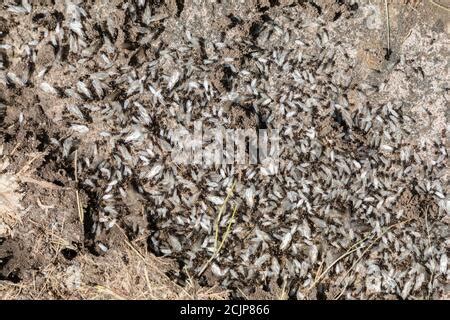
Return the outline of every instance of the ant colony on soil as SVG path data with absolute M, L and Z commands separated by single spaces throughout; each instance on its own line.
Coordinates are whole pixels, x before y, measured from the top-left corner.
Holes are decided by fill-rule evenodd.
M 45 264 L 45 254 L 32 260 L 34 237 L 45 229 L 63 232 L 55 254 L 63 256 L 62 264 L 75 269 L 86 254 L 93 261 L 107 257 L 115 247 L 117 230 L 125 233 L 126 240 L 155 256 L 176 261 L 179 265 L 166 274 L 180 286 L 186 286 L 190 280 L 207 287 L 216 286 L 230 291 L 230 298 L 267 294 L 298 299 L 367 298 L 392 299 L 443 297 L 447 275 L 448 210 L 448 190 L 445 106 L 448 98 L 448 78 L 445 55 L 449 47 L 447 31 L 412 25 L 408 34 L 398 31 L 429 5 L 412 3 L 390 8 L 390 44 L 386 49 L 384 2 L 314 0 L 302 1 L 108 1 L 88 2 L 69 0 L 52 5 L 23 1 L 8 1 L 0 5 L 0 206 L 6 214 L 0 212 L 0 281 L 18 282 Z M 21 223 L 25 233 L 13 232 Z M 8 200 L 14 198 L 14 207 L 7 208 Z M 23 222 L 13 220 L 17 211 Z

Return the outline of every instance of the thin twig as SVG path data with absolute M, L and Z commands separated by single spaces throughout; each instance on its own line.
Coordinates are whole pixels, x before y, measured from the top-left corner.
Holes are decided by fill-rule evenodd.
M 208 260 L 202 268 L 198 275 L 199 276 L 201 276 L 206 270 L 209 265 L 219 254 L 223 246 L 231 231 L 231 225 L 233 224 L 235 215 L 237 211 L 237 204 L 234 208 L 232 215 L 228 223 L 227 228 L 223 236 L 219 246 L 214 252 L 210 259 Z
M 80 199 L 78 190 L 75 190 L 77 206 L 79 218 L 80 222 L 83 227 L 84 224 L 84 212 L 82 206 L 81 200 Z
M 215 250 L 217 250 L 218 238 L 219 228 L 220 222 L 223 212 L 230 197 L 233 194 L 236 183 L 236 181 L 234 181 L 220 209 L 218 215 L 215 226 L 215 241 L 214 246 Z
M 101 285 L 96 285 L 94 288 L 100 293 L 112 295 L 115 299 L 120 300 L 127 300 L 127 298 L 123 296 L 118 294 L 109 288 L 106 287 Z
M 10 154 L 10 156 L 13 156 L 16 151 L 17 151 L 21 144 L 21 142 L 18 142 L 13 149 Z
M 78 159 L 77 150 L 75 150 L 74 159 L 74 170 L 75 182 L 78 182 L 78 170 L 77 161 Z
M 338 285 L 339 285 L 346 279 L 348 275 L 356 266 L 362 259 L 369 250 L 390 230 L 400 225 L 408 222 L 414 219 L 412 218 L 396 223 L 386 228 L 376 239 L 372 241 L 368 247 L 363 251 L 361 255 L 353 265 L 347 270 L 342 279 L 339 283 Z M 348 285 L 347 281 L 344 287 L 339 294 L 335 298 L 335 300 L 339 299 L 345 291 Z
M 433 0 L 429 0 L 431 1 L 431 3 L 440 8 L 447 11 L 448 12 L 450 12 L 450 8 L 448 8 L 438 3 Z
M 390 50 L 390 26 L 389 13 L 388 4 L 388 0 L 385 0 L 385 7 L 386 17 L 387 35 L 387 52 L 389 56 Z
M 428 216 L 429 206 L 427 206 L 425 213 L 425 223 L 427 235 L 428 248 L 432 247 L 431 246 L 431 242 L 429 230 L 428 220 Z M 432 283 L 434 276 L 434 270 L 433 268 L 432 274 L 430 278 L 429 287 L 430 288 L 427 294 L 427 299 L 431 299 L 430 298 L 432 291 Z
M 250 300 L 248 296 L 239 288 L 236 289 L 241 293 L 245 300 Z
M 43 156 L 43 153 L 38 153 L 34 155 L 32 159 L 27 162 L 16 174 L 16 176 L 21 176 L 25 174 L 26 172 L 31 173 L 27 171 L 31 170 L 30 169 L 31 164 L 38 159 L 38 158 Z M 34 171 L 33 169 L 32 171 Z
M 286 288 L 287 282 L 288 281 L 284 280 L 282 286 L 280 295 L 278 296 L 278 300 L 286 300 L 288 298 L 288 294 L 286 292 Z
M 77 204 L 79 219 L 82 226 L 84 226 L 84 213 L 79 195 L 78 189 L 75 190 Z M 74 171 L 75 181 L 77 185 L 76 188 L 78 187 L 78 171 L 77 166 L 78 168 L 77 161 L 78 159 L 77 150 L 75 150 L 74 159 Z
M 428 216 L 429 206 L 427 205 L 425 212 L 425 223 L 427 235 L 428 246 L 431 247 L 431 243 L 429 229 L 428 220 Z
M 316 278 L 316 279 L 309 288 L 308 290 L 312 290 L 328 272 L 334 265 L 338 263 L 338 262 L 357 250 L 363 248 L 361 247 L 357 247 L 353 249 L 346 252 L 340 256 L 327 267 L 324 272 L 321 273 L 319 277 Z
M 312 290 L 320 281 L 333 266 L 338 262 L 352 253 L 363 247 L 358 247 L 359 244 L 367 240 L 371 236 L 368 236 L 360 240 L 351 246 L 345 253 L 340 256 L 328 266 L 325 270 L 326 271 L 321 272 L 320 275 L 316 275 L 314 282 L 312 284 L 308 289 L 308 291 Z M 322 261 L 320 268 L 319 266 L 319 271 L 322 266 Z
M 227 228 L 225 232 L 221 242 L 217 250 L 217 254 L 221 250 L 225 242 L 228 237 L 228 236 L 231 231 L 231 226 L 234 222 L 235 215 L 237 211 L 237 204 L 234 208 L 232 215 L 227 226 Z

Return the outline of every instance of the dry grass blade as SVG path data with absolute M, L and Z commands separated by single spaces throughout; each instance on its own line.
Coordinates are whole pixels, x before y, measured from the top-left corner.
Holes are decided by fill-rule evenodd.
M 98 292 L 104 294 L 110 295 L 114 297 L 115 299 L 120 300 L 127 300 L 127 298 L 122 296 L 118 294 L 112 290 L 106 287 L 99 285 L 98 285 L 95 287 Z
M 78 212 L 79 218 L 81 225 L 84 225 L 84 212 L 82 206 L 81 200 L 80 199 L 78 190 L 75 190 L 77 205 Z
M 431 0 L 431 3 L 436 6 L 448 12 L 450 12 L 450 8 L 445 7 L 445 6 L 440 4 L 433 0 Z
M 149 262 L 147 258 L 129 241 L 127 236 L 124 230 L 117 225 L 114 226 L 120 231 L 120 233 L 123 235 L 125 244 L 143 261 L 146 266 L 148 266 L 153 267 Z M 155 272 L 156 271 L 160 273 L 162 277 L 169 281 L 171 281 L 165 273 L 156 268 Z M 175 286 L 179 287 L 188 297 L 192 298 L 191 296 L 183 287 L 179 286 L 174 283 Z
M 389 55 L 390 49 L 390 20 L 389 15 L 388 0 L 385 0 L 385 7 L 386 19 L 387 37 L 387 51 Z
M 219 210 L 218 216 L 216 220 L 215 227 L 215 240 L 214 247 L 216 251 L 217 249 L 219 232 L 219 227 L 221 218 L 229 199 L 231 196 L 233 194 L 236 183 L 236 181 L 234 181 L 230 189 L 227 194 L 225 199 L 220 209 Z
M 412 218 L 407 220 L 399 222 L 388 227 L 375 239 L 371 242 L 369 246 L 364 250 L 359 258 L 353 263 L 351 267 L 347 270 L 342 279 L 339 283 L 339 285 L 346 279 L 348 275 L 356 266 L 362 259 L 366 254 L 383 236 L 390 230 L 398 226 L 413 220 Z M 346 290 L 348 284 L 346 282 L 346 284 L 339 294 L 333 299 L 339 299 L 345 291 L 345 288 Z
M 231 227 L 234 222 L 235 215 L 237 211 L 237 204 L 234 208 L 232 215 L 227 225 L 226 231 L 225 232 L 223 236 L 220 244 L 216 251 L 216 255 L 219 253 L 228 237 L 231 231 Z
M 121 228 L 117 225 L 114 226 L 121 232 L 122 236 L 123 234 L 125 244 L 135 253 L 145 262 L 146 262 L 146 260 L 144 256 L 128 241 L 128 238 L 122 228 Z
M 74 155 L 74 170 L 75 182 L 78 182 L 78 154 L 77 150 L 75 150 Z
M 205 271 L 210 264 L 219 254 L 231 231 L 231 227 L 234 222 L 234 220 L 237 210 L 237 204 L 234 208 L 232 215 L 227 225 L 226 231 L 225 232 L 219 245 L 215 250 L 212 256 L 211 257 L 205 264 L 200 271 L 198 275 L 199 277 Z
M 84 213 L 82 205 L 80 198 L 78 189 L 75 190 L 77 206 L 78 214 L 81 225 L 82 226 L 84 226 Z M 75 181 L 77 185 L 78 183 L 78 159 L 78 155 L 77 150 L 75 150 L 74 157 L 74 169 Z
M 310 287 L 309 286 L 308 291 L 312 290 L 323 278 L 331 269 L 332 267 L 338 263 L 338 262 L 357 250 L 362 248 L 363 247 L 358 245 L 364 242 L 370 238 L 370 236 L 368 236 L 360 240 L 350 247 L 345 253 L 340 256 L 335 260 L 322 272 L 321 272 L 319 276 L 316 275 L 316 277 L 314 281 Z M 319 269 L 320 270 L 322 266 L 322 263 Z

